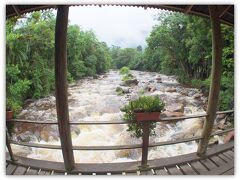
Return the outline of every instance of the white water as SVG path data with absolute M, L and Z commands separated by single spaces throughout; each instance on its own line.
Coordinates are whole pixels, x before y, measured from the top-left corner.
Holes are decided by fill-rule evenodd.
M 192 94 L 201 93 L 196 89 L 181 87 L 174 78 L 160 74 L 147 72 L 132 71 L 133 75 L 139 80 L 139 85 L 130 87 L 130 93 L 122 96 L 117 96 L 116 89 L 121 83 L 121 75 L 116 71 L 111 71 L 99 79 L 85 79 L 79 81 L 68 89 L 69 95 L 69 107 L 70 121 L 110 121 L 121 120 L 123 115 L 120 110 L 130 99 L 137 98 L 145 85 L 154 86 L 158 89 L 153 92 L 145 92 L 145 95 L 152 95 L 156 94 L 162 97 L 167 105 L 174 103 L 184 103 L 184 115 L 203 113 L 202 101 L 207 100 L 202 95 L 200 99 L 194 99 Z M 80 125 L 76 126 L 72 126 L 72 137 L 73 145 L 86 146 L 121 145 L 130 144 L 141 143 L 141 139 L 133 138 L 126 130 L 128 125 Z M 197 135 L 201 132 L 202 123 L 201 119 L 196 118 L 167 124 L 165 123 L 157 123 L 156 132 L 158 136 L 150 137 L 150 143 L 170 140 Z M 75 162 L 80 163 L 94 163 L 131 161 L 140 160 L 141 156 L 141 149 L 134 149 L 130 150 L 106 151 L 74 151 Z M 40 121 L 48 119 L 52 120 L 56 120 L 56 111 L 54 106 L 48 106 L 43 109 L 41 103 L 45 106 L 44 102 L 50 102 L 54 104 L 55 98 L 51 96 L 32 103 L 20 113 L 19 118 L 31 119 Z M 149 150 L 149 159 L 173 156 L 192 152 L 196 151 L 197 145 L 194 141 L 180 144 L 151 148 Z M 32 126 L 22 128 L 28 131 L 31 138 L 29 142 L 48 144 L 60 144 L 58 136 L 58 131 L 57 126 L 52 125 L 38 129 Z M 31 158 L 53 161 L 63 161 L 61 150 L 52 150 L 37 148 L 30 148 L 13 145 L 13 149 L 14 153 Z M 174 87 L 178 90 L 175 92 L 164 92 L 168 87 Z M 18 129 L 18 134 L 13 138 L 18 139 L 24 133 Z M 156 75 L 162 77 L 162 83 L 156 83 Z M 182 91 L 186 91 L 188 95 L 181 94 Z

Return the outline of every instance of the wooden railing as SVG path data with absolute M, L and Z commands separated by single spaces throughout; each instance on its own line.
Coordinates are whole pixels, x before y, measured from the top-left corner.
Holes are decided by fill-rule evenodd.
M 170 141 L 166 141 L 153 143 L 148 144 L 149 135 L 150 134 L 145 132 L 142 138 L 143 141 L 142 144 L 119 145 L 107 146 L 72 146 L 72 150 L 82 150 L 86 151 L 89 150 L 93 151 L 104 150 L 113 150 L 134 149 L 141 148 L 142 150 L 142 159 L 141 168 L 144 168 L 143 169 L 147 167 L 148 157 L 148 149 L 149 147 L 153 147 L 169 145 L 188 142 L 203 139 L 200 136 Z M 38 148 L 55 149 L 62 149 L 61 145 L 42 144 L 36 143 L 31 143 L 21 142 L 15 141 L 8 139 L 8 135 L 6 141 L 9 153 L 11 159 L 15 161 L 14 155 L 12 151 L 11 146 L 10 144 L 14 144 L 18 145 Z M 127 124 L 127 122 L 123 121 L 82 121 L 78 122 L 69 122 L 70 125 L 101 125 L 106 124 L 104 125 L 115 124 Z M 157 121 L 157 122 L 161 122 L 168 121 L 168 122 L 187 119 L 197 118 L 201 117 L 205 117 L 208 115 L 206 114 L 200 114 L 198 115 L 193 115 L 178 117 L 164 118 L 160 118 L 162 119 Z M 10 123 L 14 122 L 19 123 L 25 123 L 44 124 L 55 125 L 59 124 L 57 122 L 49 121 L 34 121 L 28 120 L 12 119 L 14 120 L 7 122 Z M 229 129 L 218 131 L 213 133 L 212 132 L 210 136 L 220 135 L 231 131 L 235 129 L 231 128 L 230 128 Z M 234 112 L 234 110 L 230 110 L 226 111 L 218 112 L 215 114 L 230 114 Z

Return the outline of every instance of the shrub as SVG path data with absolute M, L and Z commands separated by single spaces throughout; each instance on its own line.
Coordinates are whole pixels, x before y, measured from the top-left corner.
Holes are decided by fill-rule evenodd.
M 120 69 L 120 74 L 128 74 L 129 72 L 129 68 L 125 66 Z
M 135 77 L 130 73 L 128 73 L 124 75 L 122 79 L 122 81 L 127 81 L 133 79 Z
M 130 135 L 137 137 L 137 138 L 142 137 L 143 132 L 142 129 L 142 123 L 137 123 L 134 112 L 162 112 L 164 109 L 164 103 L 160 100 L 158 96 L 144 96 L 140 97 L 136 100 L 131 101 L 120 110 L 125 113 L 124 116 L 124 121 L 128 122 L 128 127 L 127 131 L 129 131 L 133 134 Z M 150 136 L 155 135 L 155 131 L 154 130 L 156 126 L 156 122 L 150 122 Z

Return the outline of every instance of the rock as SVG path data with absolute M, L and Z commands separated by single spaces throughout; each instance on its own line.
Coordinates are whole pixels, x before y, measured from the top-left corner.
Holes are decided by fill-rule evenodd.
M 226 115 L 224 114 L 220 114 L 216 116 L 216 121 L 218 122 L 225 118 Z
M 176 104 L 171 104 L 171 105 L 166 107 L 166 110 L 172 112 L 179 112 L 183 113 L 184 111 L 184 105 L 179 103 L 174 103 Z
M 156 87 L 148 87 L 147 91 L 148 89 L 148 92 L 152 92 L 156 91 Z
M 137 79 L 130 79 L 125 81 L 124 80 L 124 84 L 128 86 L 133 85 L 138 85 L 138 83 L 139 83 Z
M 176 88 L 168 88 L 164 91 L 169 92 L 176 92 Z
M 183 90 L 179 90 L 179 93 L 184 96 L 188 96 L 188 94 L 187 90 L 181 89 Z
M 162 80 L 162 79 L 159 75 L 158 77 L 157 75 L 156 80 Z
M 228 132 L 228 133 L 224 139 L 224 143 L 228 143 L 230 140 L 234 139 L 234 131 L 232 131 Z
M 217 136 L 214 136 L 209 139 L 209 143 L 207 143 L 211 145 L 212 144 L 218 144 L 219 142 L 219 140 Z
M 122 87 L 123 92 L 126 93 L 130 93 L 130 89 L 125 87 Z
M 154 80 L 149 80 L 148 82 L 150 83 L 154 83 Z
M 181 112 L 173 112 L 169 111 L 165 111 L 161 113 L 161 117 L 180 117 L 185 115 Z
M 28 99 L 24 101 L 24 107 L 28 106 L 29 105 L 35 101 L 32 99 Z
M 48 141 L 49 139 L 49 133 L 46 131 L 41 131 L 40 136 L 41 140 Z
M 226 123 L 226 119 L 223 119 L 218 122 L 217 123 L 217 128 L 220 129 L 224 129 L 228 126 L 224 123 Z
M 36 141 L 37 139 L 37 137 L 33 135 L 33 133 L 29 131 L 26 131 L 26 132 L 19 134 L 17 137 L 18 140 L 23 142 Z
M 198 93 L 198 91 L 194 89 L 189 89 L 188 96 L 191 97 Z
M 197 93 L 194 95 L 193 96 L 194 99 L 198 99 L 202 97 L 203 96 L 199 93 Z

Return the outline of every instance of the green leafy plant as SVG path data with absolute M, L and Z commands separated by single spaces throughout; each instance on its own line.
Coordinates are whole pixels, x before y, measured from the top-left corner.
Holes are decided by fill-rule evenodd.
M 133 79 L 135 77 L 130 73 L 128 73 L 124 75 L 122 79 L 122 81 L 127 81 Z
M 128 74 L 129 72 L 129 68 L 125 66 L 120 69 L 120 74 Z
M 138 123 L 136 120 L 135 115 L 136 112 L 162 112 L 164 109 L 165 104 L 162 102 L 158 96 L 142 96 L 135 100 L 131 101 L 120 110 L 125 113 L 124 116 L 124 121 L 128 122 L 128 127 L 127 131 L 130 131 L 132 136 L 137 137 L 137 138 L 142 137 L 143 132 L 142 127 L 142 123 Z M 150 122 L 150 136 L 155 135 L 155 131 L 154 130 L 156 126 L 156 122 Z

